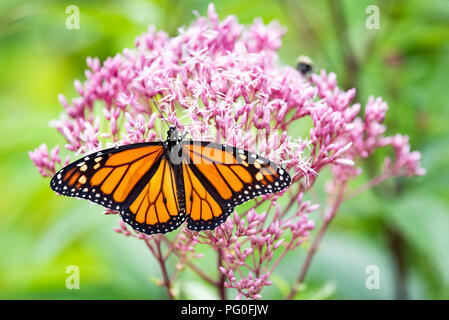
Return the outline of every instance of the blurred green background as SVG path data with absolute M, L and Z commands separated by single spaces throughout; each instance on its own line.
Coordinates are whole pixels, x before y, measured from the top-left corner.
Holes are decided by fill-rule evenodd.
M 220 18 L 234 13 L 241 23 L 249 24 L 258 16 L 267 23 L 276 18 L 287 30 L 279 56 L 284 64 L 294 65 L 297 55 L 309 55 L 314 61 L 316 70 L 323 68 L 337 73 L 340 87 L 357 87 L 357 99 L 365 103 L 369 95 L 382 96 L 389 104 L 386 122 L 389 134 L 400 133 L 409 134 L 413 149 L 423 151 L 423 165 L 428 173 L 423 177 L 390 181 L 344 204 L 327 234 L 313 263 L 299 298 L 331 299 L 393 299 L 397 298 L 449 299 L 449 124 L 449 4 L 447 0 L 423 1 L 328 1 L 258 0 L 236 1 L 225 0 L 214 2 Z M 144 32 L 150 23 L 174 36 L 179 26 L 188 25 L 194 18 L 193 9 L 205 16 L 209 1 L 142 1 L 28 1 L 6 0 L 0 4 L 0 299 L 165 299 L 167 294 L 150 280 L 159 276 L 159 269 L 142 242 L 119 235 L 112 231 L 119 218 L 101 215 L 101 208 L 82 201 L 55 196 L 26 154 L 44 141 L 50 146 L 63 143 L 63 138 L 47 124 L 62 112 L 56 95 L 63 92 L 70 100 L 76 93 L 72 85 L 75 79 L 83 80 L 86 56 L 106 58 L 133 46 L 135 36 Z M 291 265 L 299 265 L 305 251 L 298 250 L 289 255 L 273 276 L 273 285 L 263 292 L 264 298 L 281 299 L 298 272 Z M 216 292 L 190 273 L 184 273 L 179 288 L 183 298 L 216 298 Z M 380 30 L 369 30 L 365 27 L 366 7 L 374 3 L 380 8 Z M 80 8 L 80 30 L 69 30 L 65 28 L 66 7 L 73 4 Z M 368 290 L 365 286 L 367 265 L 378 265 L 380 272 L 380 290 Z M 80 267 L 80 290 L 66 290 L 65 283 L 69 264 Z M 378 173 L 383 154 L 377 154 L 367 165 L 358 183 L 362 183 Z M 204 264 L 216 256 L 207 256 L 202 260 Z M 323 184 L 327 177 L 325 173 L 318 182 Z M 229 291 L 230 299 L 236 294 Z

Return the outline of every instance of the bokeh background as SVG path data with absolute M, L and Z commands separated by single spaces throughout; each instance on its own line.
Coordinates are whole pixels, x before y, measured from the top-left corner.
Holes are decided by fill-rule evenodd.
M 346 88 L 357 87 L 357 100 L 365 103 L 369 95 L 381 96 L 390 104 L 386 120 L 388 132 L 409 134 L 413 148 L 421 151 L 427 176 L 389 181 L 345 203 L 327 234 L 313 263 L 299 299 L 449 299 L 449 78 L 449 4 L 446 0 L 372 1 L 356 0 L 334 1 L 255 0 L 237 1 L 224 0 L 214 2 L 219 16 L 236 15 L 240 23 L 249 24 L 258 16 L 266 23 L 276 18 L 287 30 L 280 53 L 281 63 L 294 65 L 297 55 L 311 56 L 317 70 L 324 68 L 337 74 L 340 86 Z M 0 299 L 165 299 L 167 294 L 152 281 L 159 276 L 159 269 L 142 242 L 116 234 L 112 229 L 117 223 L 118 217 L 101 215 L 102 209 L 86 202 L 56 196 L 32 164 L 26 152 L 45 142 L 50 146 L 63 143 L 62 137 L 47 124 L 63 110 L 57 99 L 58 92 L 70 98 L 76 95 L 73 85 L 75 79 L 84 80 L 86 56 L 106 58 L 133 46 L 135 36 L 144 32 L 150 23 L 174 36 L 179 26 L 188 25 L 194 18 L 193 9 L 205 16 L 209 1 L 192 0 L 182 1 L 143 0 L 115 1 L 32 1 L 2 0 L 0 8 Z M 297 272 L 288 265 L 299 265 L 305 250 L 289 255 L 273 276 L 273 285 L 263 292 L 264 298 L 279 299 L 285 295 Z M 187 271 L 178 285 L 182 298 L 216 298 L 216 291 Z M 368 30 L 365 26 L 366 6 L 376 4 L 380 10 L 380 30 Z M 75 264 L 80 267 L 80 290 L 66 290 L 66 267 Z M 68 30 L 65 26 L 67 6 L 75 4 L 80 8 L 80 30 Z M 378 265 L 380 272 L 380 290 L 368 290 L 365 286 L 367 265 Z M 378 173 L 382 155 L 378 154 L 366 164 L 361 183 Z M 216 258 L 205 256 L 203 263 Z

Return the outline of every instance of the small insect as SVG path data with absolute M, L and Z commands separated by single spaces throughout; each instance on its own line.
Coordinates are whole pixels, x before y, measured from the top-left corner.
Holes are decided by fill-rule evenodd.
M 313 71 L 313 62 L 309 57 L 305 56 L 299 56 L 297 59 L 297 64 L 296 68 L 302 75 L 307 76 Z
M 278 192 L 288 187 L 291 181 L 289 174 L 284 169 L 272 162 L 254 153 L 241 149 L 211 142 L 186 140 L 178 134 L 176 127 L 170 126 L 166 142 L 150 142 L 125 145 L 104 150 L 86 156 L 61 169 L 52 179 L 50 185 L 55 192 L 67 196 L 87 199 L 108 208 L 119 212 L 125 222 L 136 230 L 147 234 L 164 233 L 174 230 L 187 220 L 188 228 L 196 231 L 213 229 L 222 224 L 233 211 L 234 207 L 259 195 Z

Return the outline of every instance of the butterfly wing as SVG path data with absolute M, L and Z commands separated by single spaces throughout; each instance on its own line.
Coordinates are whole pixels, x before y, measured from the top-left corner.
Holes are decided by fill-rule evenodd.
M 91 154 L 70 164 L 59 171 L 51 180 L 50 185 L 53 190 L 62 195 L 87 199 L 108 208 L 115 210 L 124 210 L 143 188 L 157 168 L 164 151 L 162 143 L 140 143 L 112 148 Z
M 172 230 L 179 226 L 186 218 L 178 201 L 178 188 L 176 184 L 174 168 L 166 158 L 163 144 L 154 142 L 128 145 L 104 150 L 87 156 L 72 163 L 59 171 L 53 178 L 50 184 L 53 190 L 63 195 L 87 199 L 108 208 L 119 211 L 123 219 L 135 229 L 148 234 L 157 233 L 164 233 Z
M 186 217 L 185 212 L 178 198 L 179 190 L 176 177 L 177 177 L 174 167 L 167 158 L 163 156 L 156 171 L 149 181 L 129 207 L 121 213 L 124 221 L 128 223 L 136 230 L 148 234 L 169 232 L 177 228 L 184 222 Z
M 182 163 L 185 192 L 186 213 L 189 229 L 198 230 L 213 229 L 224 222 L 233 211 L 234 207 L 257 196 L 280 191 L 288 187 L 291 181 L 289 174 L 278 165 L 254 153 L 241 149 L 208 142 L 184 141 L 182 145 Z

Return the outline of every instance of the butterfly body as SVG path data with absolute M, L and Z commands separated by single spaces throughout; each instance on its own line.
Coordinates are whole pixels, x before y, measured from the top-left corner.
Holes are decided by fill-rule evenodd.
M 234 207 L 259 195 L 277 192 L 288 187 L 290 183 L 290 176 L 281 167 L 258 155 L 242 149 L 209 142 L 185 140 L 178 136 L 177 128 L 171 127 L 166 141 L 132 144 L 103 150 L 84 157 L 70 164 L 56 173 L 50 184 L 52 189 L 62 195 L 87 199 L 120 213 L 124 221 L 136 230 L 147 234 L 164 233 L 174 230 L 187 220 L 188 228 L 196 231 L 213 229 L 222 224 L 233 211 Z

